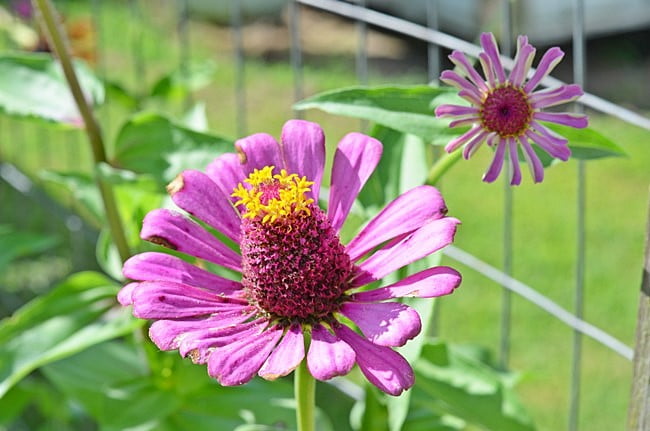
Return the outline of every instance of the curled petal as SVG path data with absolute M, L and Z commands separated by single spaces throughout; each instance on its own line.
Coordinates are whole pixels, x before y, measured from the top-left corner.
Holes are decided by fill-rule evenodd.
M 463 150 L 463 157 L 467 160 L 475 153 L 483 142 L 490 138 L 490 132 L 485 131 L 481 129 L 482 131 L 467 143 Z
M 326 380 L 349 373 L 354 365 L 356 355 L 350 346 L 335 335 L 332 334 L 320 324 L 312 326 L 311 341 L 307 356 L 307 366 L 312 376 L 319 380 Z
M 304 339 L 301 326 L 298 324 L 293 324 L 287 331 L 282 339 L 267 359 L 257 374 L 267 380 L 274 380 L 288 374 L 298 366 L 305 356 L 304 345 Z
M 453 71 L 446 70 L 441 73 L 440 80 L 445 83 L 466 92 L 467 94 L 471 95 L 472 98 L 480 100 L 481 99 L 481 95 L 477 88 L 470 83 L 470 82 Z
M 535 183 L 538 183 L 542 181 L 544 177 L 544 169 L 542 164 L 537 155 L 534 151 L 526 138 L 527 137 L 518 137 L 519 141 L 522 146 L 524 156 L 526 160 Z
M 506 76 L 499 56 L 499 52 L 496 41 L 492 33 L 482 33 L 480 37 L 480 42 L 488 58 L 490 59 L 491 65 L 494 70 L 498 83 L 506 83 Z
M 565 85 L 552 89 L 540 91 L 536 92 L 529 96 L 529 101 L 532 107 L 537 109 L 550 107 L 570 102 L 575 100 L 584 94 L 580 86 L 575 84 L 571 84 L 569 85 Z
M 546 121 L 564 125 L 576 128 L 584 128 L 588 126 L 588 120 L 586 115 L 580 114 L 565 113 L 547 112 L 538 112 L 533 113 L 533 117 L 537 120 Z
M 538 134 L 531 131 L 529 131 L 524 135 L 542 148 L 546 152 L 553 157 L 565 161 L 570 157 L 571 152 L 566 143 L 562 144 L 553 140 L 547 136 L 541 133 Z
M 516 56 L 515 63 L 510 75 L 510 81 L 514 86 L 519 87 L 521 86 L 529 71 L 536 51 L 532 45 L 525 43 L 519 45 Z
M 362 302 L 380 301 L 390 299 L 404 297 L 416 297 L 427 298 L 436 297 L 449 294 L 461 283 L 462 278 L 460 273 L 452 268 L 444 266 L 440 266 L 427 269 L 407 277 L 393 284 L 376 289 L 356 293 L 351 296 L 351 300 Z
M 463 53 L 459 51 L 453 51 L 449 57 L 452 62 L 469 78 L 472 83 L 478 87 L 481 91 L 487 91 L 488 89 L 484 81 L 467 59 Z
M 301 177 L 305 175 L 308 181 L 314 181 L 309 194 L 317 203 L 322 178 L 325 161 L 325 137 L 322 129 L 318 124 L 302 120 L 290 120 L 283 126 L 280 145 L 283 162 L 283 166 L 289 174 L 294 173 Z
M 507 142 L 509 153 L 509 159 L 511 166 L 512 171 L 512 175 L 510 185 L 519 185 L 522 179 L 518 156 L 517 143 L 514 138 L 508 138 Z
M 477 108 L 457 105 L 444 104 L 436 107 L 435 111 L 435 115 L 438 117 L 463 116 L 476 116 L 479 111 Z
M 525 85 L 524 90 L 527 93 L 531 93 L 539 84 L 555 67 L 562 59 L 565 53 L 558 47 L 552 47 L 543 55 L 532 77 Z
M 178 349 L 181 356 L 185 357 L 189 356 L 194 363 L 206 363 L 213 350 L 237 342 L 250 336 L 258 334 L 266 328 L 268 322 L 258 318 L 257 320 L 220 327 L 210 328 L 202 328 L 184 333 L 177 341 L 179 345 Z
M 421 322 L 418 312 L 407 305 L 395 302 L 375 303 L 361 303 L 349 302 L 341 305 L 340 312 L 353 321 L 370 341 L 377 345 L 397 347 L 403 345 L 409 340 L 418 335 L 421 329 Z
M 485 132 L 484 132 L 482 127 L 478 126 L 474 126 L 468 131 L 462 135 L 454 139 L 445 146 L 445 150 L 448 154 L 452 152 L 468 142 L 478 136 L 485 136 Z
M 484 175 L 483 181 L 488 182 L 493 182 L 497 178 L 501 171 L 504 161 L 505 155 L 506 143 L 504 139 L 500 139 L 497 144 L 496 149 L 494 153 L 493 159 L 488 169 Z

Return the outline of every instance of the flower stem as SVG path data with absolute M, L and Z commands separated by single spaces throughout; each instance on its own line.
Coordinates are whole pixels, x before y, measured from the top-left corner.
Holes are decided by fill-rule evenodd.
M 315 380 L 307 369 L 306 360 L 303 360 L 296 370 L 294 378 L 294 389 L 296 404 L 296 415 L 298 431 L 315 431 Z
M 59 59 L 63 72 L 76 104 L 83 119 L 85 129 L 92 151 L 95 165 L 103 162 L 107 164 L 107 158 L 100 128 L 84 95 L 75 72 L 72 62 L 68 42 L 59 22 L 57 13 L 50 0 L 33 0 L 34 7 L 40 11 L 43 29 L 47 37 L 50 47 Z M 116 245 L 122 261 L 128 259 L 130 253 L 123 226 L 119 214 L 114 194 L 110 186 L 96 178 L 97 185 L 102 199 L 112 238 Z
M 445 153 L 438 160 L 431 168 L 427 177 L 425 184 L 432 185 L 436 185 L 442 176 L 460 159 L 462 152 L 460 151 L 455 151 L 451 153 Z

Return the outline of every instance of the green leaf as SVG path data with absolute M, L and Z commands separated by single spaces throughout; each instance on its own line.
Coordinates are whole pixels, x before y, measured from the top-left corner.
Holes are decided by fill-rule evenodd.
M 81 215 L 89 218 L 92 223 L 98 226 L 103 224 L 104 216 L 103 204 L 96 183 L 92 177 L 86 173 L 76 172 L 58 172 L 45 170 L 40 172 L 39 176 L 45 181 L 64 187 L 71 194 L 75 201 L 81 204 L 84 211 Z
M 354 87 L 334 90 L 318 94 L 294 104 L 294 109 L 300 110 L 311 109 L 320 109 L 328 113 L 365 119 L 401 132 L 415 135 L 427 141 L 431 141 L 441 134 L 450 135 L 456 134 L 457 130 L 449 129 L 449 120 L 436 118 L 431 107 L 432 101 L 439 96 L 455 91 L 448 88 L 441 88 L 424 85 L 416 86 L 398 86 Z
M 79 127 L 83 122 L 58 62 L 50 54 L 5 54 L 0 57 L 0 110 L 10 115 L 19 117 L 34 118 L 51 122 Z M 104 99 L 104 89 L 102 84 L 82 61 L 76 61 L 74 66 L 81 86 L 87 99 L 91 105 L 100 105 Z
M 143 322 L 132 318 L 125 308 L 116 312 L 112 309 L 119 286 L 99 273 L 91 272 L 85 272 L 72 275 L 48 293 L 27 303 L 12 316 L 0 321 L 0 398 L 11 387 L 32 371 L 48 363 L 64 358 L 100 342 L 120 336 L 131 331 Z
M 194 62 L 187 65 L 185 69 L 174 71 L 158 80 L 154 85 L 151 91 L 151 96 L 156 97 L 162 97 L 179 100 L 185 97 L 189 92 L 198 90 L 208 85 L 214 78 L 216 71 L 216 65 L 213 61 L 205 60 L 206 61 Z
M 0 272 L 10 263 L 15 259 L 43 252 L 52 248 L 59 243 L 59 238 L 39 233 L 15 231 L 8 225 L 0 225 Z
M 467 349 L 460 349 L 440 342 L 426 344 L 423 348 L 421 357 L 415 364 L 417 384 L 414 389 L 412 397 L 426 400 L 426 404 L 432 407 L 438 416 L 446 414 L 454 416 L 466 422 L 494 431 L 530 431 L 535 429 L 531 419 L 517 398 L 512 388 L 512 377 L 499 372 L 470 354 Z
M 222 137 L 194 131 L 174 123 L 164 116 L 152 113 L 141 113 L 129 119 L 120 131 L 116 140 L 114 161 L 113 165 L 136 172 L 150 175 L 162 184 L 168 183 L 178 174 L 185 169 L 204 169 L 214 158 L 233 149 L 232 141 Z
M 587 160 L 609 157 L 619 157 L 627 155 L 623 149 L 611 140 L 599 132 L 592 128 L 577 129 L 572 127 L 548 123 L 544 123 L 547 127 L 565 138 L 569 140 L 569 147 L 572 152 L 572 158 Z

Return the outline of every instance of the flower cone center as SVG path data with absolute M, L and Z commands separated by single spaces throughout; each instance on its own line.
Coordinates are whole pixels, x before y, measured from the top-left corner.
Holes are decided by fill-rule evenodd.
M 531 120 L 533 111 L 528 101 L 526 94 L 520 89 L 509 85 L 492 89 L 487 95 L 483 103 L 480 113 L 481 118 L 484 128 L 490 131 L 495 132 L 502 137 L 515 137 L 523 134 L 528 127 Z

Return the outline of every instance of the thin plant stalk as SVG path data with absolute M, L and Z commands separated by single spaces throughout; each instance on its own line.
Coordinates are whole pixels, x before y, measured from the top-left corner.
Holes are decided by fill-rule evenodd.
M 84 96 L 73 66 L 68 42 L 60 24 L 57 19 L 58 15 L 50 0 L 33 0 L 33 4 L 40 13 L 43 28 L 51 48 L 59 60 L 67 82 L 84 123 L 86 132 L 92 151 L 95 165 L 108 162 L 102 136 L 99 125 L 94 116 L 91 108 Z M 96 181 L 104 206 L 105 212 L 112 238 L 115 243 L 122 261 L 124 261 L 130 257 L 130 252 L 122 223 L 120 218 L 114 193 L 111 187 L 100 179 L 96 177 Z
M 434 163 L 429 171 L 425 184 L 432 185 L 436 185 L 440 178 L 461 158 L 462 151 L 455 151 L 451 153 L 445 153 Z
M 306 360 L 303 360 L 296 370 L 294 377 L 294 392 L 296 404 L 296 415 L 298 431 L 315 431 L 315 380 L 307 369 Z

